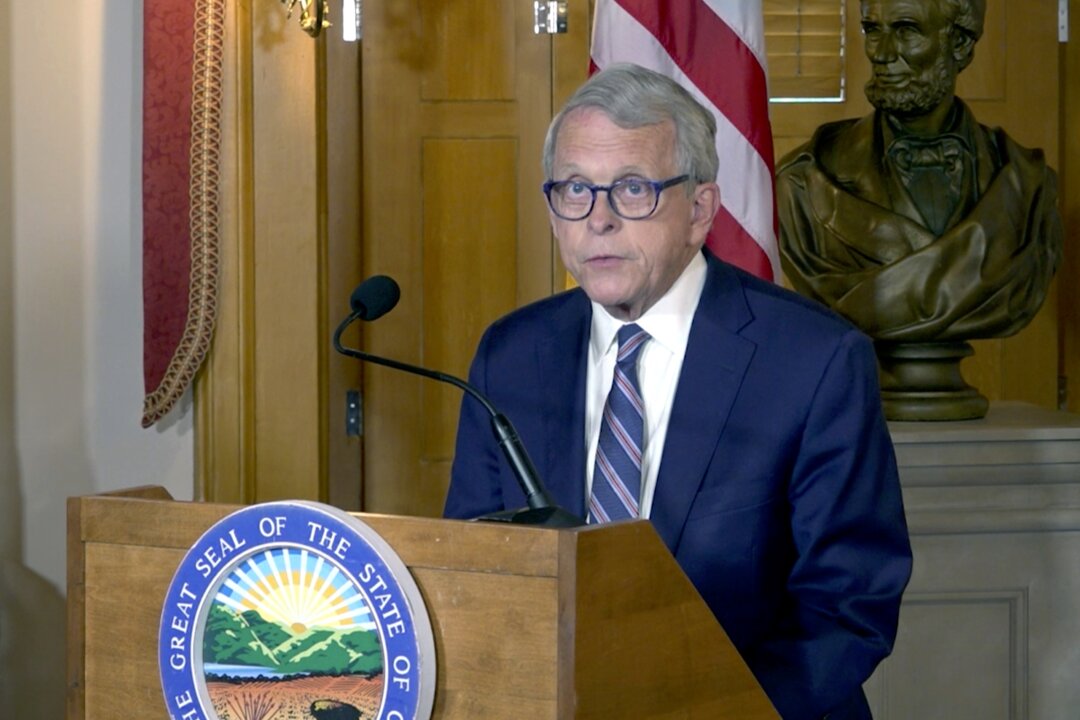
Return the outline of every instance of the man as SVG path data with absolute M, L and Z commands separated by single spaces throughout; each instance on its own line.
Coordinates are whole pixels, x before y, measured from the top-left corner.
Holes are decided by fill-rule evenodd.
M 714 613 L 784 718 L 870 717 L 859 686 L 892 647 L 901 592 L 910 574 L 910 554 L 893 452 L 880 409 L 872 351 L 867 338 L 826 309 L 727 265 L 701 250 L 719 203 L 714 118 L 672 80 L 634 65 L 615 65 L 590 79 L 551 123 L 543 156 L 551 221 L 564 263 L 581 287 L 518 310 L 493 324 L 482 338 L 469 378 L 515 425 L 557 503 L 591 521 L 646 516 Z M 491 436 L 489 416 L 474 400 L 464 400 L 446 516 L 464 518 L 524 505 L 524 496 Z
M 877 340 L 910 342 L 951 341 L 1012 335 L 1026 325 L 1040 308 L 1061 256 L 1062 230 L 1056 206 L 1056 180 L 1041 151 L 1021 148 L 1001 130 L 978 125 L 967 105 L 954 96 L 957 75 L 970 63 L 984 24 L 985 0 L 875 0 L 861 2 L 865 49 L 873 70 L 865 92 L 876 109 L 870 116 L 823 125 L 809 142 L 783 158 L 778 169 L 777 195 L 783 268 L 795 289 L 832 307 Z

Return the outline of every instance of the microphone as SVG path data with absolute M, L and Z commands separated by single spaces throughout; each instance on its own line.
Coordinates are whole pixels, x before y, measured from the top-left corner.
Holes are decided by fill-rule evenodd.
M 400 289 L 396 281 L 386 275 L 376 275 L 362 282 L 355 288 L 350 298 L 350 306 L 353 313 L 357 314 L 357 319 L 372 321 L 381 317 L 394 308 L 400 299 Z
M 477 518 L 484 520 L 556 527 L 576 527 L 586 524 L 583 520 L 556 505 L 544 486 L 535 467 L 511 422 L 478 390 L 467 382 L 451 375 L 375 355 L 364 351 L 343 346 L 340 339 L 345 329 L 357 320 L 374 321 L 394 308 L 400 299 L 400 289 L 396 281 L 386 275 L 375 275 L 361 282 L 350 296 L 351 313 L 337 328 L 333 335 L 333 347 L 340 354 L 454 385 L 475 398 L 487 411 L 491 418 L 493 432 L 525 496 L 528 508 L 499 512 Z

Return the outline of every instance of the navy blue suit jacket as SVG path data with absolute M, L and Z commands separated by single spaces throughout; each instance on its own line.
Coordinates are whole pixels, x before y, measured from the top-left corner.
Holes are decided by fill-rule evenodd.
M 911 556 L 892 446 L 881 410 L 873 348 L 865 336 L 825 308 L 723 263 L 709 256 L 707 280 L 693 322 L 673 405 L 650 517 L 656 530 L 720 622 L 784 718 L 869 717 L 860 685 L 892 648 L 902 592 L 911 572 Z M 582 517 L 585 513 L 584 395 L 591 306 L 582 290 L 573 290 L 522 308 L 494 323 L 482 337 L 469 378 L 514 424 L 556 502 Z M 464 399 L 445 515 L 462 519 L 525 505 L 524 497 L 492 436 L 489 416 L 474 399 Z

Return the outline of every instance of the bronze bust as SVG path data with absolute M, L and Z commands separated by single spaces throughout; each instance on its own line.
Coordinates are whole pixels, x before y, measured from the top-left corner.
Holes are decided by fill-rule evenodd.
M 808 142 L 788 154 L 777 166 L 777 194 L 782 264 L 793 288 L 832 307 L 874 338 L 878 352 L 886 415 L 892 419 L 960 419 L 984 416 L 988 402 L 959 376 L 959 360 L 972 352 L 967 339 L 1010 336 L 1026 325 L 1041 307 L 1061 255 L 1062 227 L 1057 208 L 1056 178 L 1040 150 L 1020 147 L 1001 129 L 982 126 L 955 93 L 956 76 L 970 63 L 983 26 L 986 0 L 871 0 L 860 3 L 866 54 L 873 67 L 865 91 L 875 110 L 870 116 L 822 125 Z

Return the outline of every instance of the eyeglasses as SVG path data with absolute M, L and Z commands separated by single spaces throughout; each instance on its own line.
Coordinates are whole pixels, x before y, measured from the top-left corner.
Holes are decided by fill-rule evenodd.
M 560 218 L 571 221 L 583 220 L 592 212 L 599 190 L 607 193 L 609 206 L 620 217 L 630 220 L 642 220 L 652 215 L 657 208 L 661 191 L 689 180 L 689 175 L 684 174 L 666 180 L 658 181 L 634 177 L 621 179 L 609 185 L 596 185 L 578 180 L 549 180 L 543 184 L 543 190 L 552 211 Z

